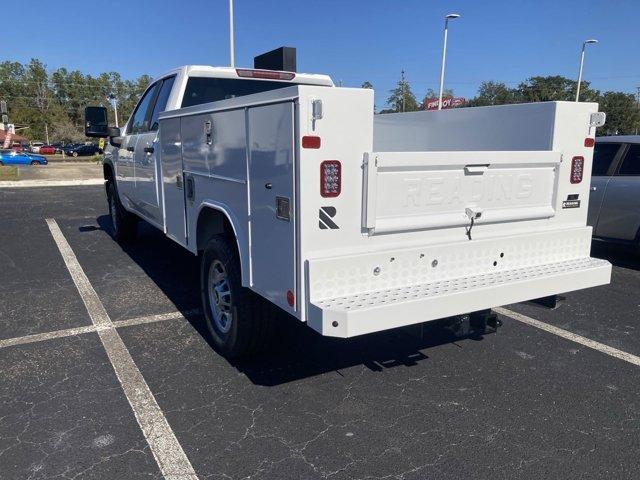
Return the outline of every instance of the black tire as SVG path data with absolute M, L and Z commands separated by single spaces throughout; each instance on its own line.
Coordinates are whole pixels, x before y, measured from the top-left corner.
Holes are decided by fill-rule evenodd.
M 210 239 L 201 257 L 201 294 L 206 323 L 216 351 L 228 359 L 249 356 L 266 350 L 272 344 L 275 322 L 275 308 L 265 300 L 250 290 L 241 286 L 241 276 L 240 265 L 236 249 L 223 235 L 216 235 Z M 226 284 L 215 280 L 216 274 L 225 275 Z M 227 313 L 223 317 L 220 313 Z
M 109 182 L 107 188 L 107 197 L 109 208 L 109 212 L 112 223 L 112 233 L 115 240 L 120 243 L 128 243 L 135 239 L 137 231 L 138 217 L 125 209 L 120 202 L 113 182 Z
M 37 165 L 41 164 L 39 162 L 34 160 L 35 161 L 31 161 L 30 164 L 31 165 Z
M 72 154 L 73 157 L 78 157 L 78 152 L 75 152 L 75 150 Z
M 4 166 L 3 162 L 1 160 L 0 162 L 0 166 Z

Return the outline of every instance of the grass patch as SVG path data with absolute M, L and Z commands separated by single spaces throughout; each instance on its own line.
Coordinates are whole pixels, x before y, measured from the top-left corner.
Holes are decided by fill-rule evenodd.
M 0 166 L 0 181 L 11 181 L 18 180 L 18 170 L 16 166 Z

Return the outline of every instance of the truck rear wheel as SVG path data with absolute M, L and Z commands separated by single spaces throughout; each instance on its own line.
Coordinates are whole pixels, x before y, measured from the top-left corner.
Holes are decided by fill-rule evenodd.
M 270 345 L 273 335 L 275 308 L 265 300 L 247 288 L 242 287 L 239 259 L 235 249 L 223 235 L 216 235 L 210 239 L 202 255 L 201 262 L 201 294 L 207 327 L 212 337 L 215 349 L 226 358 L 231 359 L 254 354 L 264 350 Z
M 127 211 L 120 202 L 113 182 L 109 182 L 107 189 L 107 197 L 110 217 L 112 222 L 113 236 L 117 242 L 122 243 L 130 242 L 134 239 L 137 232 L 138 217 Z

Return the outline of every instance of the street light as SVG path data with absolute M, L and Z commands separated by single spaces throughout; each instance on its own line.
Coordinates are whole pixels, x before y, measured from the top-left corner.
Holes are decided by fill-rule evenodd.
M 587 44 L 595 44 L 599 41 L 595 39 L 588 39 L 583 42 L 582 46 L 579 73 L 577 86 L 576 97 L 576 102 L 579 102 L 579 97 L 582 78 L 583 70 L 583 66 L 585 53 L 585 49 Z
M 117 100 L 117 99 L 114 93 L 110 93 L 108 96 L 108 99 L 112 105 L 112 106 L 114 110 L 115 122 L 115 127 L 119 127 L 118 121 Z
M 235 68 L 234 47 L 234 19 L 233 4 L 233 0 L 229 0 L 229 35 L 230 57 L 230 67 Z
M 441 70 L 439 95 L 438 110 L 442 110 L 442 101 L 444 84 L 444 80 L 445 64 L 447 44 L 448 28 L 448 24 L 449 20 L 452 20 L 460 17 L 460 15 L 456 13 L 451 13 L 445 16 L 444 39 Z

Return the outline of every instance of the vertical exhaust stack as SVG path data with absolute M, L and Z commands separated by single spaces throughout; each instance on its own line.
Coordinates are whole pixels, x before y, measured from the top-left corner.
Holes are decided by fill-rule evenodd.
M 296 48 L 284 46 L 254 57 L 254 68 L 257 69 L 296 72 Z

